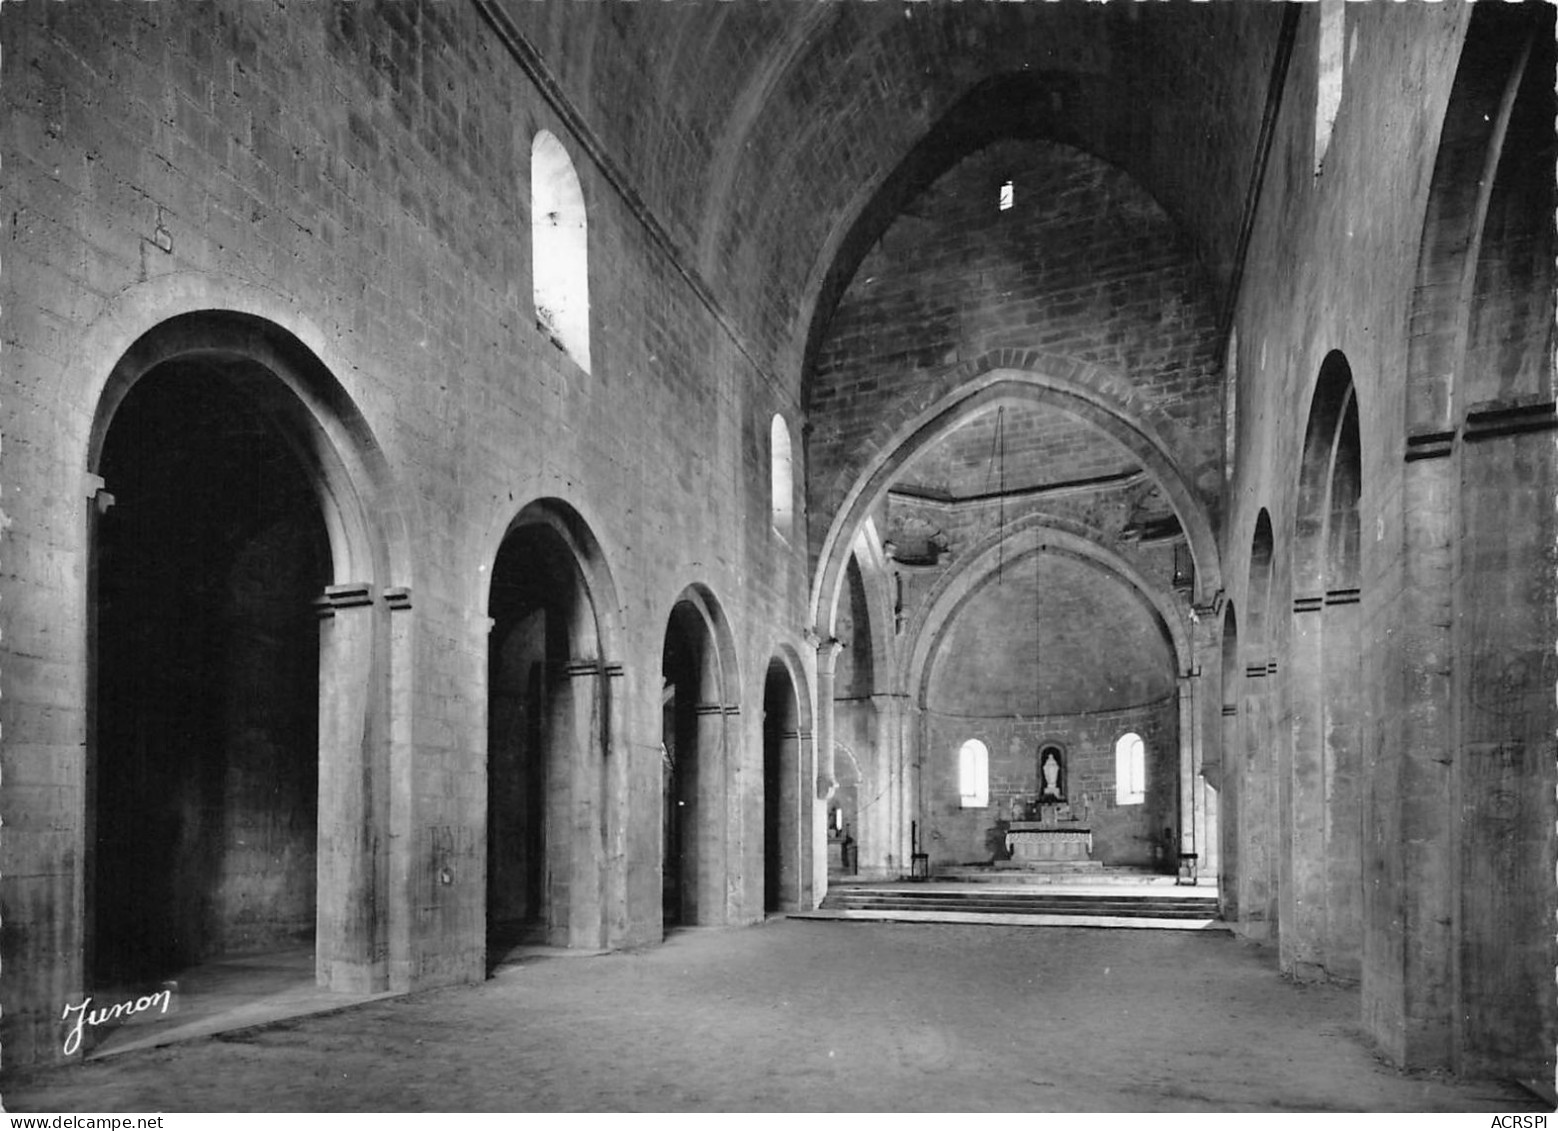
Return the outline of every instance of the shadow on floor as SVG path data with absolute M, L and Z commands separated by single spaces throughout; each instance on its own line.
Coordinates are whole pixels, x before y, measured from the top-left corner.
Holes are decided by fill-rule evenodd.
M 314 948 L 304 947 L 280 951 L 226 956 L 180 971 L 169 982 L 175 986 L 170 1009 L 165 1013 L 156 1008 L 148 1009 L 127 1023 L 86 1028 L 83 1043 L 91 1046 L 84 1058 L 90 1060 L 292 1018 L 323 1013 L 398 995 L 394 993 L 354 994 L 331 991 L 316 984 Z M 132 994 L 106 990 L 98 992 L 90 1003 L 92 1013 L 132 998 Z

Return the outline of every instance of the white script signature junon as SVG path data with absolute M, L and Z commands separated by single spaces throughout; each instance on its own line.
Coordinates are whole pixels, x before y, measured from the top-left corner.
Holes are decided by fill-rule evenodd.
M 156 993 L 125 1001 L 108 1008 L 87 1011 L 93 999 L 89 997 L 77 1005 L 65 1005 L 61 1020 L 70 1023 L 74 1012 L 74 1021 L 67 1033 L 63 1047 L 64 1054 L 70 1056 L 80 1048 L 85 1025 L 96 1027 L 110 1021 L 128 1017 L 160 1007 L 160 1013 L 166 1014 L 172 1002 L 172 990 L 165 988 Z

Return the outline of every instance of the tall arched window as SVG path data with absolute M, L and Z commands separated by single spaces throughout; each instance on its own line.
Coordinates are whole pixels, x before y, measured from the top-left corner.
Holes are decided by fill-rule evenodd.
M 1318 41 L 1315 122 L 1314 174 L 1320 176 L 1342 97 L 1345 66 L 1345 0 L 1321 0 L 1318 6 L 1320 22 Z
M 1145 797 L 1145 748 L 1143 739 L 1135 732 L 1128 732 L 1117 741 L 1115 749 L 1116 781 L 1116 802 L 1120 805 L 1144 803 Z
M 782 415 L 775 413 L 771 423 L 771 516 L 774 529 L 788 538 L 792 528 L 794 491 L 791 440 L 788 427 Z
M 537 324 L 587 372 L 590 368 L 588 252 L 586 211 L 579 179 L 564 147 L 550 132 L 538 131 L 532 143 L 531 177 L 533 295 Z
M 989 799 L 988 774 L 988 751 L 986 745 L 978 739 L 969 739 L 959 749 L 959 783 L 961 807 L 987 807 Z

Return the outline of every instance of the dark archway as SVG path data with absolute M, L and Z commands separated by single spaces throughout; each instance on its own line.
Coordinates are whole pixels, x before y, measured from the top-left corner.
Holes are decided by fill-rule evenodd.
M 274 380 L 246 360 L 197 355 L 169 359 L 148 369 L 118 400 L 102 441 L 93 569 L 93 788 L 88 796 L 88 977 L 97 994 L 166 977 L 192 964 L 227 954 L 312 946 L 315 938 L 320 776 L 320 632 L 314 604 L 331 578 L 331 552 L 316 479 L 299 458 L 295 439 L 250 391 L 256 382 Z
M 726 688 L 736 685 L 724 670 L 723 619 L 711 597 L 696 586 L 685 591 L 670 613 L 662 655 L 662 753 L 663 757 L 662 910 L 664 927 L 720 924 L 727 920 L 726 847 L 727 807 L 741 801 L 728 795 L 726 784 L 727 717 L 739 714 L 734 703 L 726 703 Z
M 489 644 L 487 940 L 489 965 L 514 945 L 527 942 L 561 946 L 600 946 L 604 807 L 604 727 L 600 664 L 594 609 L 577 556 L 564 535 L 566 524 L 544 521 L 545 508 L 532 507 L 523 513 L 502 543 L 493 565 L 489 612 L 492 622 Z
M 763 730 L 764 805 L 763 810 L 764 912 L 798 910 L 805 881 L 802 864 L 806 857 L 801 840 L 802 823 L 800 809 L 803 797 L 809 801 L 810 791 L 804 788 L 800 716 L 795 685 L 782 658 L 771 659 L 765 680 Z

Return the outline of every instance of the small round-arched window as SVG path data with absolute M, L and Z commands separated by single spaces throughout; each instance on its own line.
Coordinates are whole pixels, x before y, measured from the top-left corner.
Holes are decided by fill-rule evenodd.
M 1116 804 L 1123 805 L 1144 803 L 1145 798 L 1145 746 L 1142 737 L 1133 732 L 1127 732 L 1117 742 L 1115 748 L 1116 786 Z
M 989 806 L 988 750 L 985 744 L 976 738 L 964 742 L 960 748 L 958 761 L 960 804 L 963 808 Z

